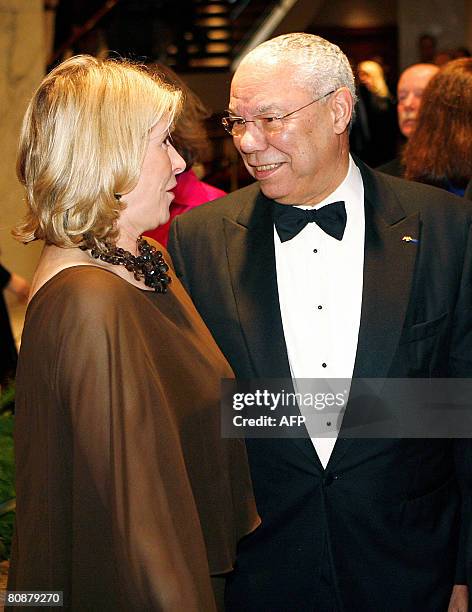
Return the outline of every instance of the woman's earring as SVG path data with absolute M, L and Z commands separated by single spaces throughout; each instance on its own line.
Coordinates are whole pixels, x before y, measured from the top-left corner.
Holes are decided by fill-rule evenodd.
M 119 201 L 122 197 L 122 194 L 114 194 L 115 199 Z

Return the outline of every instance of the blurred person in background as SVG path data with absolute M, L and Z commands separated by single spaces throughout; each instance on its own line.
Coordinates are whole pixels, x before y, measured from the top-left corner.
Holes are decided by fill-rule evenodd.
M 196 165 L 200 164 L 208 158 L 211 147 L 204 121 L 210 115 L 200 99 L 171 68 L 163 64 L 152 64 L 152 69 L 165 80 L 182 91 L 184 95 L 183 110 L 177 121 L 172 133 L 172 142 L 178 152 L 184 159 L 186 166 L 185 170 L 176 177 L 177 183 L 173 191 L 175 197 L 170 207 L 170 220 L 151 231 L 145 232 L 145 235 L 154 239 L 166 247 L 170 223 L 174 217 L 206 202 L 214 200 L 225 195 L 225 192 L 199 179 L 195 171 Z
M 369 60 L 359 62 L 358 69 L 358 76 L 361 83 L 368 88 L 369 91 L 384 100 L 390 100 L 391 96 L 386 82 L 382 66 L 377 61 Z
M 437 41 L 436 37 L 427 33 L 423 33 L 418 39 L 418 54 L 420 63 L 433 63 L 437 50 Z
M 453 51 L 453 59 L 455 59 L 471 57 L 471 53 L 469 49 L 466 47 L 461 46 L 456 48 Z
M 358 70 L 359 85 L 358 90 L 358 111 L 350 138 L 352 150 L 365 162 L 373 166 L 388 162 L 395 154 L 397 135 L 397 129 L 394 102 L 386 83 L 382 66 L 378 62 L 367 60 L 359 63 Z
M 257 524 L 244 446 L 240 440 L 221 439 L 219 428 L 220 379 L 233 374 L 168 263 L 167 256 L 141 238 L 142 232 L 167 221 L 176 176 L 186 165 L 169 140 L 169 131 L 181 105 L 181 93 L 130 62 L 76 56 L 64 62 L 47 75 L 31 100 L 22 127 L 17 169 L 27 197 L 27 217 L 14 233 L 24 243 L 42 239 L 45 244 L 32 284 L 17 371 L 15 438 L 16 468 L 16 527 L 8 586 L 9 590 L 63 591 L 65 610 L 212 612 L 216 607 L 209 574 L 222 574 L 232 569 L 237 540 Z
M 0 340 L 1 344 L 0 359 L 0 387 L 8 384 L 14 379 L 17 362 L 17 351 L 14 336 L 11 325 L 7 306 L 3 292 L 6 290 L 13 294 L 20 303 L 26 303 L 29 295 L 30 287 L 27 281 L 22 277 L 14 272 L 7 270 L 4 266 L 0 264 Z
M 472 58 L 462 58 L 447 63 L 430 81 L 424 92 L 415 130 L 406 144 L 403 155 L 403 163 L 405 167 L 405 178 L 437 186 L 459 195 L 464 195 L 466 187 L 472 176 Z
M 415 130 L 422 96 L 425 88 L 432 77 L 437 73 L 439 69 L 436 65 L 427 63 L 425 64 L 421 63 L 410 66 L 403 71 L 400 77 L 397 88 L 397 107 L 398 123 L 401 134 L 407 140 Z M 377 168 L 380 171 L 394 176 L 403 177 L 405 169 L 401 161 L 400 155 Z
M 438 67 L 442 67 L 443 66 L 454 58 L 454 50 L 450 49 L 445 49 L 437 52 L 434 58 L 434 64 L 438 66 Z

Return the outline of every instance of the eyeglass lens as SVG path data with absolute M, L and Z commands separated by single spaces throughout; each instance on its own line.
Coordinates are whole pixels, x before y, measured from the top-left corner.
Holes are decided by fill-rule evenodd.
M 253 123 L 260 129 L 269 135 L 277 133 L 283 130 L 284 124 L 284 119 L 295 113 L 300 111 L 325 98 L 335 92 L 337 90 L 331 90 L 301 107 L 290 112 L 280 117 L 262 117 L 251 120 L 247 120 L 243 118 L 236 118 L 228 116 L 222 118 L 222 123 L 226 131 L 235 136 L 240 136 L 245 131 L 247 123 Z

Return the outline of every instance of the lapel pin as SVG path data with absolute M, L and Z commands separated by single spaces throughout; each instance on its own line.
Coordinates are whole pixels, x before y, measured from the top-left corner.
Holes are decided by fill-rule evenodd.
M 406 235 L 402 237 L 402 241 L 407 242 L 411 242 L 416 244 L 420 241 L 419 240 L 407 235 Z

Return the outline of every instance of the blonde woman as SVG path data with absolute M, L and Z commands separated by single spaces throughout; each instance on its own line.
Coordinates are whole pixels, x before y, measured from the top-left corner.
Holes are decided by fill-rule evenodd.
M 392 98 L 385 80 L 383 68 L 378 62 L 371 60 L 366 60 L 359 63 L 358 68 L 358 74 L 360 82 L 368 88 L 370 92 L 371 92 L 380 98 Z
M 357 68 L 359 84 L 358 91 L 359 96 L 357 121 L 351 140 L 355 152 L 360 156 L 362 160 L 374 167 L 391 160 L 396 154 L 396 148 L 398 133 L 395 104 L 386 83 L 383 68 L 377 61 L 367 60 L 359 63 Z
M 63 590 L 66 610 L 212 611 L 215 607 L 209 576 L 231 570 L 237 538 L 249 532 L 257 523 L 244 451 L 241 441 L 220 439 L 218 423 L 219 381 L 232 373 L 169 265 L 168 255 L 141 239 L 142 232 L 167 221 L 176 176 L 185 166 L 169 140 L 169 130 L 180 109 L 182 95 L 136 66 L 126 63 L 80 56 L 68 60 L 49 73 L 34 95 L 25 116 L 20 143 L 17 173 L 26 190 L 27 217 L 15 234 L 20 241 L 44 240 L 45 246 L 33 282 L 19 360 L 16 403 L 17 517 L 9 586 L 11 590 Z

